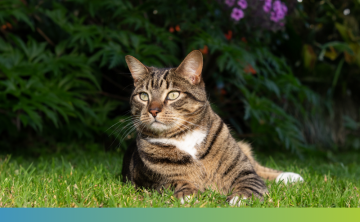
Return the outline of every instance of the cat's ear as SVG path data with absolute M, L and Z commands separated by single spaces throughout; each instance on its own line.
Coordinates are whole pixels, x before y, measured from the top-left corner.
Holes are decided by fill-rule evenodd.
M 149 69 L 133 56 L 128 55 L 124 57 L 134 80 L 134 84 L 135 86 L 137 81 L 142 79 L 147 75 L 149 74 Z
M 190 83 L 195 85 L 201 82 L 201 74 L 203 66 L 203 58 L 202 54 L 199 50 L 195 50 L 191 52 L 190 52 L 176 70 L 175 73 L 180 76 L 184 77 L 190 81 Z

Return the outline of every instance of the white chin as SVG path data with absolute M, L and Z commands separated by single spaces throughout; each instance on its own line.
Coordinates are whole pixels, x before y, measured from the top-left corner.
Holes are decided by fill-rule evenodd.
M 165 131 L 169 129 L 169 127 L 161 123 L 159 123 L 155 122 L 151 124 L 150 128 L 155 131 L 157 132 L 161 132 Z

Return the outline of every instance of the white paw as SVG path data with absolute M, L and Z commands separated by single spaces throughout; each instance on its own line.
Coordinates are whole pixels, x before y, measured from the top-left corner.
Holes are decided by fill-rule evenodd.
M 182 204 L 184 204 L 186 202 L 187 203 L 191 201 L 193 197 L 189 195 L 187 196 L 184 197 L 186 198 L 180 198 L 181 205 Z
M 300 175 L 295 173 L 289 172 L 286 172 L 282 173 L 277 177 L 275 181 L 278 183 L 279 182 L 283 181 L 285 184 L 295 182 L 303 182 L 304 180 Z
M 233 206 L 234 206 L 236 203 L 238 207 L 243 206 L 246 204 L 244 203 L 240 200 L 238 199 L 240 199 L 239 196 L 236 196 L 232 198 L 229 202 L 230 205 Z M 243 198 L 241 199 L 245 199 L 247 198 Z

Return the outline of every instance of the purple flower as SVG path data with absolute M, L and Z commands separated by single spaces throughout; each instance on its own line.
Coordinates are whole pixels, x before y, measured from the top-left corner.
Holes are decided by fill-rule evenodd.
M 269 12 L 271 9 L 272 4 L 272 0 L 265 0 L 265 4 L 263 5 L 263 9 L 265 12 Z
M 246 9 L 248 5 L 246 1 L 247 0 L 240 0 L 237 2 L 239 6 L 243 9 Z
M 276 13 L 275 12 L 271 12 L 270 20 L 275 21 L 273 22 L 278 22 L 278 18 Z
M 231 16 L 234 20 L 238 21 L 244 17 L 244 13 L 241 9 L 235 8 L 233 8 L 231 15 Z
M 225 0 L 225 4 L 226 4 L 230 7 L 232 7 L 234 5 L 235 1 L 236 0 Z
M 270 20 L 275 21 L 273 22 L 278 22 L 284 18 L 287 12 L 287 8 L 285 4 L 278 0 L 275 0 L 273 4 L 272 9 L 270 16 Z
M 283 11 L 279 11 L 277 14 L 277 17 L 278 21 L 283 19 L 285 17 L 285 13 L 284 15 Z
M 271 0 L 265 0 L 265 4 L 264 4 L 263 8 L 265 12 L 270 12 L 270 20 L 276 22 L 278 22 L 284 18 L 287 12 L 287 8 L 286 5 L 279 0 L 275 0 L 273 4 L 271 6 Z
M 284 13 L 285 15 L 287 13 L 288 9 L 286 5 L 284 4 L 286 3 L 282 3 L 282 10 Z
M 273 10 L 275 11 L 279 10 L 282 10 L 282 5 L 280 1 L 278 0 L 276 0 L 273 4 Z

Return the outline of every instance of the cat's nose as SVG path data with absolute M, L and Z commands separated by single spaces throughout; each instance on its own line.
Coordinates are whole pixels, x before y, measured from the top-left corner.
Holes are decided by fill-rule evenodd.
M 153 117 L 156 117 L 157 116 L 157 112 L 158 113 L 162 110 L 160 110 L 157 108 L 153 109 L 150 109 L 149 112 L 151 113 Z
M 149 114 L 150 112 L 152 116 L 155 117 L 156 117 L 159 112 L 161 112 L 162 108 L 162 104 L 158 102 L 155 101 L 151 103 L 149 109 L 148 108 Z

